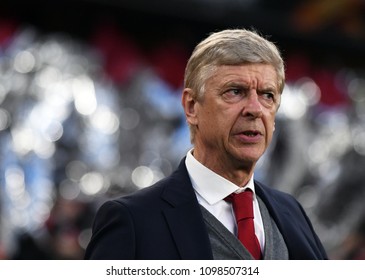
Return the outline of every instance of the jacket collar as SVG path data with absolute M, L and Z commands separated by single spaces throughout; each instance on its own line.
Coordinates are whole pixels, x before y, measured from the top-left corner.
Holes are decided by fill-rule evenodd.
M 171 207 L 163 211 L 169 227 L 171 231 L 180 255 L 182 259 L 212 259 L 213 256 L 208 234 L 197 199 L 192 186 L 185 164 L 185 158 L 184 158 L 175 172 L 163 181 L 165 185 L 161 198 L 172 206 Z

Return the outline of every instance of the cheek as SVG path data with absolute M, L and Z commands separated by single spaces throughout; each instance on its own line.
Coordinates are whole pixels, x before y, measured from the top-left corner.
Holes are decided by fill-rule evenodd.
M 207 138 L 212 140 L 215 142 L 224 142 L 229 139 L 229 136 L 233 121 L 229 116 L 225 114 L 221 111 L 218 114 L 217 111 L 206 112 L 206 114 L 200 119 L 201 127 L 201 131 Z
M 271 129 L 271 130 L 267 132 L 267 145 L 270 145 L 271 142 L 273 137 L 273 129 Z
M 242 107 L 239 103 L 237 106 L 229 105 L 231 106 L 225 106 L 225 104 L 218 104 L 206 103 L 204 108 L 200 106 L 199 116 L 199 120 L 201 131 L 209 134 L 209 138 L 217 138 L 229 140 L 230 133 L 233 128 L 239 121 L 241 115 Z
M 271 114 L 267 119 L 266 117 L 265 123 L 266 133 L 268 142 L 270 142 L 273 136 L 273 134 L 275 130 L 275 116 L 271 116 Z

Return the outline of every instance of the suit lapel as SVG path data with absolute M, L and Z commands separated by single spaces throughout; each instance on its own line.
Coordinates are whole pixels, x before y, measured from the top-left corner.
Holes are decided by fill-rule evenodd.
M 183 158 L 177 170 L 171 175 L 169 184 L 165 188 L 161 198 L 170 204 L 172 207 L 164 210 L 164 214 L 177 248 L 182 259 L 213 259 L 209 238 L 199 205 L 198 203 L 185 166 L 185 161 Z
M 283 230 L 283 219 L 284 217 L 284 223 L 285 225 L 287 221 L 285 219 L 286 217 L 281 214 L 284 212 L 286 213 L 286 211 L 282 206 L 282 205 L 275 200 L 272 194 L 268 194 L 267 192 L 268 190 L 261 184 L 255 181 L 255 189 L 257 194 L 265 204 L 270 214 L 281 231 Z M 280 209 L 279 211 L 277 210 Z
M 284 195 L 279 198 L 276 192 L 257 182 L 255 182 L 255 189 L 257 194 L 265 204 L 269 212 L 276 224 L 284 239 L 288 249 L 290 259 L 308 259 L 325 258 L 326 255 L 318 238 L 311 227 L 311 224 L 301 206 L 293 199 L 287 199 Z

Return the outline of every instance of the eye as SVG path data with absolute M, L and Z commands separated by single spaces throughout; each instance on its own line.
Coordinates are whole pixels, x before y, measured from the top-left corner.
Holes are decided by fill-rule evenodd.
M 243 92 L 242 89 L 238 88 L 232 88 L 228 89 L 225 93 L 224 91 L 224 95 L 229 96 L 233 96 L 242 95 Z
M 269 91 L 264 90 L 264 91 L 259 92 L 259 95 L 261 99 L 263 104 L 268 106 L 272 106 L 275 102 L 276 104 L 276 97 L 275 92 L 268 90 Z
M 275 95 L 271 92 L 263 92 L 262 95 L 264 98 L 269 100 L 271 100 L 269 99 L 274 100 Z
M 232 87 L 224 92 L 222 95 L 223 99 L 227 102 L 232 103 L 238 102 L 244 98 L 246 91 L 245 89 L 237 87 Z

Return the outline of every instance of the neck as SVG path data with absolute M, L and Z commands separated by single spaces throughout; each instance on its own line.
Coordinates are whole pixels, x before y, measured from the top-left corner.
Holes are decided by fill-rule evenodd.
M 249 181 L 253 175 L 254 168 L 255 164 L 249 164 L 237 161 L 232 160 L 223 160 L 220 158 L 213 158 L 200 153 L 199 151 L 194 149 L 193 151 L 193 155 L 195 159 L 208 168 L 236 185 L 240 187 L 244 187 Z

